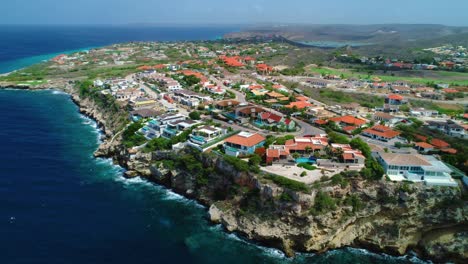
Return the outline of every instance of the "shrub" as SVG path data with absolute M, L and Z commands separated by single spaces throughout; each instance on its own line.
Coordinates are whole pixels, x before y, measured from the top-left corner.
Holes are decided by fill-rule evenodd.
M 296 165 L 299 166 L 297 167 L 303 168 L 307 170 L 313 170 L 317 169 L 316 167 L 308 163 L 300 163 Z
M 286 202 L 293 202 L 294 200 L 291 196 L 291 195 L 286 192 L 283 192 L 280 196 L 280 200 Z
M 265 177 L 265 178 L 270 180 L 274 182 L 276 184 L 282 187 L 287 188 L 293 191 L 298 191 L 306 193 L 309 193 L 310 190 L 308 186 L 304 183 L 289 179 L 282 176 L 274 175 L 270 174 Z
M 306 173 L 308 172 L 304 171 L 299 175 L 302 177 L 306 176 L 308 174 Z
M 313 214 L 325 213 L 336 209 L 336 204 L 335 200 L 326 193 L 319 191 L 316 196 L 315 199 L 314 205 L 311 211 L 312 215 Z
M 354 207 L 353 208 L 353 212 L 355 212 L 360 210 L 363 208 L 363 204 L 361 200 L 358 195 L 353 194 L 351 195 L 346 197 L 343 204 Z

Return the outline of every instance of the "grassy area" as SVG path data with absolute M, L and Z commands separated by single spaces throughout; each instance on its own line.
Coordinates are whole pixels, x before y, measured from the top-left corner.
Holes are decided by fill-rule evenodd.
M 430 72 L 436 75 L 440 76 L 440 78 L 436 78 L 430 77 L 426 78 L 420 77 L 414 77 L 382 75 L 380 74 L 374 75 L 362 72 L 352 72 L 348 70 L 344 69 L 323 68 L 309 67 L 308 66 L 307 70 L 313 73 L 318 73 L 324 75 L 334 75 L 341 76 L 345 78 L 349 78 L 352 77 L 362 79 L 366 79 L 371 80 L 376 77 L 386 82 L 401 81 L 405 81 L 413 83 L 423 84 L 427 84 L 428 82 L 441 83 L 449 83 L 460 86 L 468 86 L 468 74 L 459 72 L 438 71 Z M 466 80 L 461 80 L 459 79 L 455 80 L 449 78 L 463 78 Z
M 285 177 L 271 174 L 268 174 L 265 178 L 270 180 L 272 181 L 276 184 L 282 187 L 287 188 L 293 191 L 298 191 L 306 193 L 310 193 L 310 188 L 304 183 L 289 179 Z
M 384 101 L 384 98 L 367 94 L 347 93 L 339 91 L 335 91 L 330 89 L 306 89 L 308 95 L 315 99 L 328 104 L 343 104 L 355 102 L 360 104 L 361 106 L 366 107 L 372 108 L 383 105 Z
M 31 80 L 29 81 L 17 81 L 16 84 L 19 85 L 35 86 L 47 83 L 47 80 Z

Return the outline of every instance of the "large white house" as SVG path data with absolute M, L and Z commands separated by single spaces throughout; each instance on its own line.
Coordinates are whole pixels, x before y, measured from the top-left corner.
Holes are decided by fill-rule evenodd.
M 377 153 L 377 160 L 382 164 L 386 174 L 393 180 L 399 181 L 404 180 L 419 182 L 423 182 L 427 185 L 450 186 L 457 186 L 457 183 L 452 178 L 450 174 L 453 171 L 442 162 L 434 157 L 429 155 L 411 154 L 381 153 Z

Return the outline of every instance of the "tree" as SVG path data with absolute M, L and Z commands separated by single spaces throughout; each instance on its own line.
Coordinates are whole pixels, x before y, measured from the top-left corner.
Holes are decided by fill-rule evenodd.
M 198 111 L 194 111 L 190 113 L 189 114 L 190 119 L 195 120 L 200 120 L 200 113 Z
M 254 154 L 253 156 L 249 158 L 248 162 L 250 166 L 257 166 L 261 163 L 262 159 L 258 154 Z

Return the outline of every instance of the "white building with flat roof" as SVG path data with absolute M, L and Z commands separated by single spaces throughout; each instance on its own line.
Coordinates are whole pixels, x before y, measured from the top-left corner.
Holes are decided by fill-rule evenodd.
M 441 161 L 430 155 L 410 154 L 384 153 L 377 153 L 377 159 L 382 165 L 386 174 L 388 175 L 391 180 L 399 181 L 406 180 L 417 182 L 423 182 L 427 185 L 450 186 L 456 186 L 458 185 L 452 178 L 450 174 L 453 171 Z

